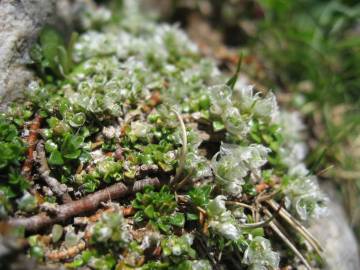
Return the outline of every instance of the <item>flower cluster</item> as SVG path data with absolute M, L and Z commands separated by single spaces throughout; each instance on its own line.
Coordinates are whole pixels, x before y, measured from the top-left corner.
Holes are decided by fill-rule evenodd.
M 209 227 L 213 229 L 217 233 L 221 235 L 227 239 L 235 241 L 238 240 L 241 235 L 241 231 L 237 224 L 238 224 L 231 212 L 231 211 L 227 210 L 225 204 L 226 197 L 219 195 L 214 199 L 209 202 L 207 209 L 210 218 Z
M 267 161 L 267 155 L 270 150 L 262 145 L 255 144 L 245 147 L 228 144 L 222 144 L 218 153 L 212 158 L 212 168 L 216 177 L 215 181 L 223 190 L 225 194 L 231 195 L 237 197 L 241 196 L 242 186 L 245 183 L 244 178 L 250 173 L 254 178 L 260 174 L 259 170 Z

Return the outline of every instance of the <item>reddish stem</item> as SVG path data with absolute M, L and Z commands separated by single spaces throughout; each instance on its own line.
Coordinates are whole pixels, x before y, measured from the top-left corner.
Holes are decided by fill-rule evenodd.
M 38 130 L 40 129 L 41 123 L 43 118 L 40 115 L 36 114 L 36 115 L 30 126 L 28 140 L 27 138 L 28 147 L 27 154 L 27 158 L 24 163 L 22 169 L 22 175 L 26 177 L 30 182 L 31 180 L 31 174 L 33 165 L 34 157 L 35 146 L 36 146 L 38 135 Z

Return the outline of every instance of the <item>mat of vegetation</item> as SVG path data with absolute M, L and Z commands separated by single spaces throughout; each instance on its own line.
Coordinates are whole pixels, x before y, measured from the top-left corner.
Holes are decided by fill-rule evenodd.
M 243 52 L 247 67 L 242 71 L 260 87 L 274 89 L 283 106 L 299 110 L 306 123 L 308 136 L 307 143 L 311 148 L 305 162 L 312 171 L 317 171 L 323 183 L 327 184 L 331 182 L 336 188 L 347 210 L 349 221 L 359 239 L 360 233 L 360 169 L 358 160 L 360 156 L 360 98 L 359 94 L 360 82 L 358 78 L 360 71 L 360 40 L 359 36 L 360 14 L 359 1 L 351 0 L 310 0 L 292 1 L 280 0 L 276 1 L 268 0 L 229 0 L 221 1 L 211 0 L 193 1 L 172 1 L 172 10 L 164 15 L 172 21 L 180 21 L 182 26 L 187 29 L 193 39 L 197 40 L 206 49 L 213 47 L 215 57 L 232 63 L 235 58 L 229 47 L 240 48 Z
M 214 60 L 202 56 L 198 49 L 178 27 L 154 22 L 139 11 L 134 1 L 116 1 L 108 8 L 90 4 L 78 15 L 83 28 L 80 34 L 73 34 L 66 42 L 53 28 L 45 27 L 31 53 L 38 79 L 30 83 L 26 98 L 10 105 L 7 111 L 0 116 L 0 167 L 2 178 L 0 189 L 0 212 L 3 230 L 8 229 L 29 256 L 44 264 L 62 266 L 69 268 L 114 269 L 274 269 L 280 267 L 321 267 L 321 247 L 305 227 L 308 221 L 324 212 L 325 197 L 320 192 L 315 177 L 307 169 L 303 161 L 307 152 L 301 134 L 304 127 L 298 114 L 279 110 L 275 96 L 270 92 L 258 92 L 254 87 L 237 80 L 241 60 L 233 77 L 226 78 Z M 3 268 L 10 261 L 1 261 Z

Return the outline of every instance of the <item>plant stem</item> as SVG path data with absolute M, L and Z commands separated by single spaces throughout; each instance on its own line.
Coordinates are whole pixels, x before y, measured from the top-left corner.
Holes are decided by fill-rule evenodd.
M 36 114 L 36 115 L 30 126 L 29 131 L 29 135 L 27 139 L 28 147 L 27 153 L 27 157 L 22 167 L 22 175 L 26 177 L 30 182 L 31 180 L 31 173 L 33 165 L 34 154 L 33 154 L 38 136 L 38 131 L 41 125 L 42 119 L 41 115 Z

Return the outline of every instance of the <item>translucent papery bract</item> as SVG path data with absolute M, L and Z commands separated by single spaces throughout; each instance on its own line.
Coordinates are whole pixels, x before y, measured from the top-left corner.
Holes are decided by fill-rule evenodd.
M 219 161 L 215 160 L 219 153 L 212 159 L 211 166 L 213 170 L 216 177 L 215 181 L 218 186 L 222 188 L 223 192 L 236 197 L 241 195 L 242 190 L 242 186 L 244 183 L 243 177 L 247 175 L 247 170 L 242 164 L 235 161 L 231 157 L 227 157 L 223 158 Z
M 191 263 L 189 270 L 191 269 L 192 270 L 211 270 L 212 268 L 212 267 L 209 261 L 205 260 L 198 260 L 194 261 L 190 261 L 190 265 Z
M 243 178 L 251 171 L 256 171 L 267 162 L 267 154 L 271 150 L 261 145 L 253 144 L 247 147 L 242 147 L 237 145 L 227 144 L 223 143 L 220 148 L 220 151 L 212 158 L 211 165 L 215 175 L 217 184 L 220 185 L 225 193 L 234 196 L 240 196 L 242 188 L 241 187 L 244 183 Z
M 172 26 L 164 24 L 157 27 L 154 34 L 159 37 L 167 50 L 171 53 L 175 53 L 180 55 L 184 55 L 193 54 L 198 52 L 198 48 L 193 42 L 189 40 L 188 36 L 182 31 L 180 30 L 178 26 Z
M 279 111 L 275 95 L 271 92 L 269 92 L 266 97 L 262 99 L 258 99 L 254 105 L 254 108 L 253 108 L 255 115 L 269 122 L 271 122 L 278 121 L 279 117 Z
M 83 3 L 78 3 L 78 5 L 80 5 L 79 9 L 81 16 L 80 14 L 79 20 L 82 27 L 82 28 L 87 30 L 92 28 L 93 27 L 103 25 L 109 22 L 111 18 L 111 14 L 110 10 L 104 7 L 100 6 L 93 5 L 92 2 L 87 2 L 87 4 Z
M 241 234 L 241 230 L 236 226 L 237 222 L 231 212 L 226 209 L 225 203 L 226 197 L 219 195 L 214 199 L 209 202 L 207 210 L 210 217 L 209 227 L 213 228 L 217 233 L 230 240 L 237 240 Z
M 299 163 L 293 167 L 289 168 L 288 174 L 292 176 L 297 176 L 297 177 L 301 176 L 305 176 L 308 175 L 309 172 L 304 163 Z
M 301 142 L 297 142 L 295 143 L 289 144 L 289 146 L 286 145 L 280 149 L 280 154 L 284 163 L 290 168 L 295 166 L 304 160 L 308 151 L 308 149 L 305 143 Z
M 217 159 L 219 155 L 218 153 L 212 160 L 212 170 L 213 168 L 215 174 L 219 179 L 219 181 L 224 182 L 224 183 L 233 181 L 236 179 L 241 179 L 247 175 L 248 171 L 247 167 L 240 161 L 236 159 L 236 156 L 222 156 L 218 161 Z
M 222 157 L 226 156 L 231 157 L 238 163 L 244 162 L 249 169 L 255 169 L 260 167 L 264 165 L 267 161 L 267 155 L 271 150 L 263 145 L 257 144 L 252 144 L 246 147 L 230 144 L 222 143 L 220 149 L 220 153 Z
M 250 146 L 246 147 L 239 147 L 237 151 L 236 150 L 236 155 L 248 165 L 250 170 L 254 170 L 259 168 L 264 165 L 267 161 L 267 157 L 268 153 L 272 150 L 262 145 L 258 144 L 251 144 Z
M 227 107 L 223 113 L 222 118 L 227 131 L 232 134 L 237 135 L 240 137 L 245 137 L 246 135 L 250 130 L 250 126 L 245 119 L 241 116 L 240 112 L 237 108 L 233 107 Z
M 242 110 L 249 112 L 250 110 L 257 100 L 259 100 L 259 96 L 258 94 L 254 94 L 254 87 L 251 85 L 242 85 L 239 87 L 234 89 L 233 98 L 234 101 L 237 107 L 238 107 Z
M 132 238 L 131 234 L 130 234 L 128 226 L 125 221 L 122 215 L 118 212 L 112 212 L 108 213 L 103 213 L 101 217 L 100 221 L 99 221 L 92 225 L 91 229 L 92 239 L 93 242 L 98 242 L 105 243 L 116 242 L 119 247 L 125 247 L 131 242 Z
M 193 174 L 194 176 L 194 180 L 201 178 L 209 177 L 212 176 L 212 172 L 210 167 L 207 161 L 207 159 L 200 155 L 194 152 L 189 152 L 186 157 L 186 162 L 185 167 L 188 172 Z
M 225 204 L 226 196 L 220 195 L 218 195 L 215 199 L 211 200 L 210 201 L 208 205 L 208 214 L 215 217 L 225 212 L 226 210 Z
M 273 251 L 272 252 L 270 241 L 262 237 L 256 236 L 251 242 L 244 254 L 243 263 L 250 265 L 251 269 L 257 270 L 264 269 L 278 269 L 280 258 L 279 254 Z
M 303 220 L 307 220 L 311 217 L 316 217 L 323 214 L 327 210 L 324 206 L 327 199 L 321 191 L 318 185 L 316 178 L 314 177 L 299 176 L 294 180 L 291 181 L 284 190 L 286 196 L 287 202 L 287 207 L 295 210 L 298 216 Z
M 210 109 L 211 113 L 215 114 L 216 115 L 222 115 L 226 110 L 226 108 L 228 108 L 232 106 L 231 101 L 232 89 L 225 85 L 217 85 L 208 88 L 208 92 L 211 100 L 211 105 Z
M 241 232 L 233 223 L 235 221 L 229 220 L 230 219 L 226 216 L 223 215 L 218 218 L 209 222 L 209 227 L 212 228 L 219 234 L 225 238 L 229 240 L 235 241 L 240 238 Z

